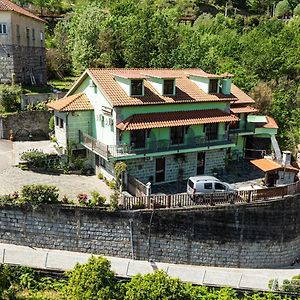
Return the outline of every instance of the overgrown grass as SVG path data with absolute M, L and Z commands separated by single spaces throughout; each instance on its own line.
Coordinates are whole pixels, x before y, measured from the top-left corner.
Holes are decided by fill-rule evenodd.
M 28 94 L 48 93 L 52 93 L 54 89 L 63 92 L 67 92 L 71 87 L 75 81 L 76 81 L 77 77 L 73 77 L 69 76 L 71 77 L 66 77 L 63 79 L 54 79 L 49 81 L 47 86 L 23 86 L 23 93 Z
M 63 92 L 67 92 L 71 87 L 77 79 L 77 77 L 66 77 L 62 80 L 52 80 L 49 82 L 50 84 L 53 88 Z

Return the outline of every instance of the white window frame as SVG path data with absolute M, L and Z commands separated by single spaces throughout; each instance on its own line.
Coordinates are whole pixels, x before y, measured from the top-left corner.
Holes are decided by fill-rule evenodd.
M 7 23 L 0 23 L 0 35 L 7 35 L 8 33 Z

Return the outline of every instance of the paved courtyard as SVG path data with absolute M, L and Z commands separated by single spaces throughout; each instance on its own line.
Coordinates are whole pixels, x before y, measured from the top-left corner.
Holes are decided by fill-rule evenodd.
M 216 177 L 222 181 L 232 184 L 236 189 L 249 190 L 254 189 L 258 189 L 262 188 L 262 181 L 264 177 L 264 173 L 259 170 L 250 163 L 249 161 L 243 160 L 244 161 L 234 162 L 228 167 L 227 171 L 217 175 Z M 180 182 L 174 182 L 160 185 L 156 185 L 152 186 L 152 193 L 157 194 L 166 194 L 185 193 L 187 189 L 187 180 Z
M 30 184 L 51 184 L 57 186 L 61 197 L 65 195 L 70 199 L 76 199 L 76 196 L 80 193 L 89 193 L 92 191 L 97 191 L 108 198 L 112 192 L 105 183 L 101 181 L 95 176 L 70 175 L 60 174 L 58 175 L 38 173 L 30 171 L 23 171 L 17 167 L 13 166 L 19 162 L 19 154 L 28 149 L 43 149 L 46 153 L 46 150 L 52 152 L 50 141 L 38 142 L 17 142 L 13 143 L 9 141 L 0 140 L 0 195 L 13 193 L 15 191 L 19 191 L 23 185 Z

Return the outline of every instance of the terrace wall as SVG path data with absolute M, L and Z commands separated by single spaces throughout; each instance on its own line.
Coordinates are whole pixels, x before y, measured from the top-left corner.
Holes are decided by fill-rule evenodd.
M 33 209 L 26 207 L 0 207 L 0 242 L 26 245 L 34 247 L 51 248 L 131 258 L 133 253 L 135 259 L 148 260 L 175 263 L 232 267 L 269 267 L 289 265 L 300 256 L 300 196 L 298 195 L 271 201 L 231 205 L 220 207 L 202 207 L 190 209 L 165 209 L 157 210 L 108 212 L 101 210 L 58 205 L 48 206 Z

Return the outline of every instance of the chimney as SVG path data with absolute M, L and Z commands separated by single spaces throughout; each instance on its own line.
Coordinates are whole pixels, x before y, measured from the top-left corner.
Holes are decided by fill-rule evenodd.
M 223 76 L 222 81 L 222 93 L 227 96 L 231 94 L 231 87 L 232 79 L 233 75 L 229 73 L 226 72 L 226 73 L 220 75 L 222 78 Z
M 293 154 L 289 151 L 283 151 L 282 154 L 282 165 L 284 166 L 291 165 L 291 154 Z

